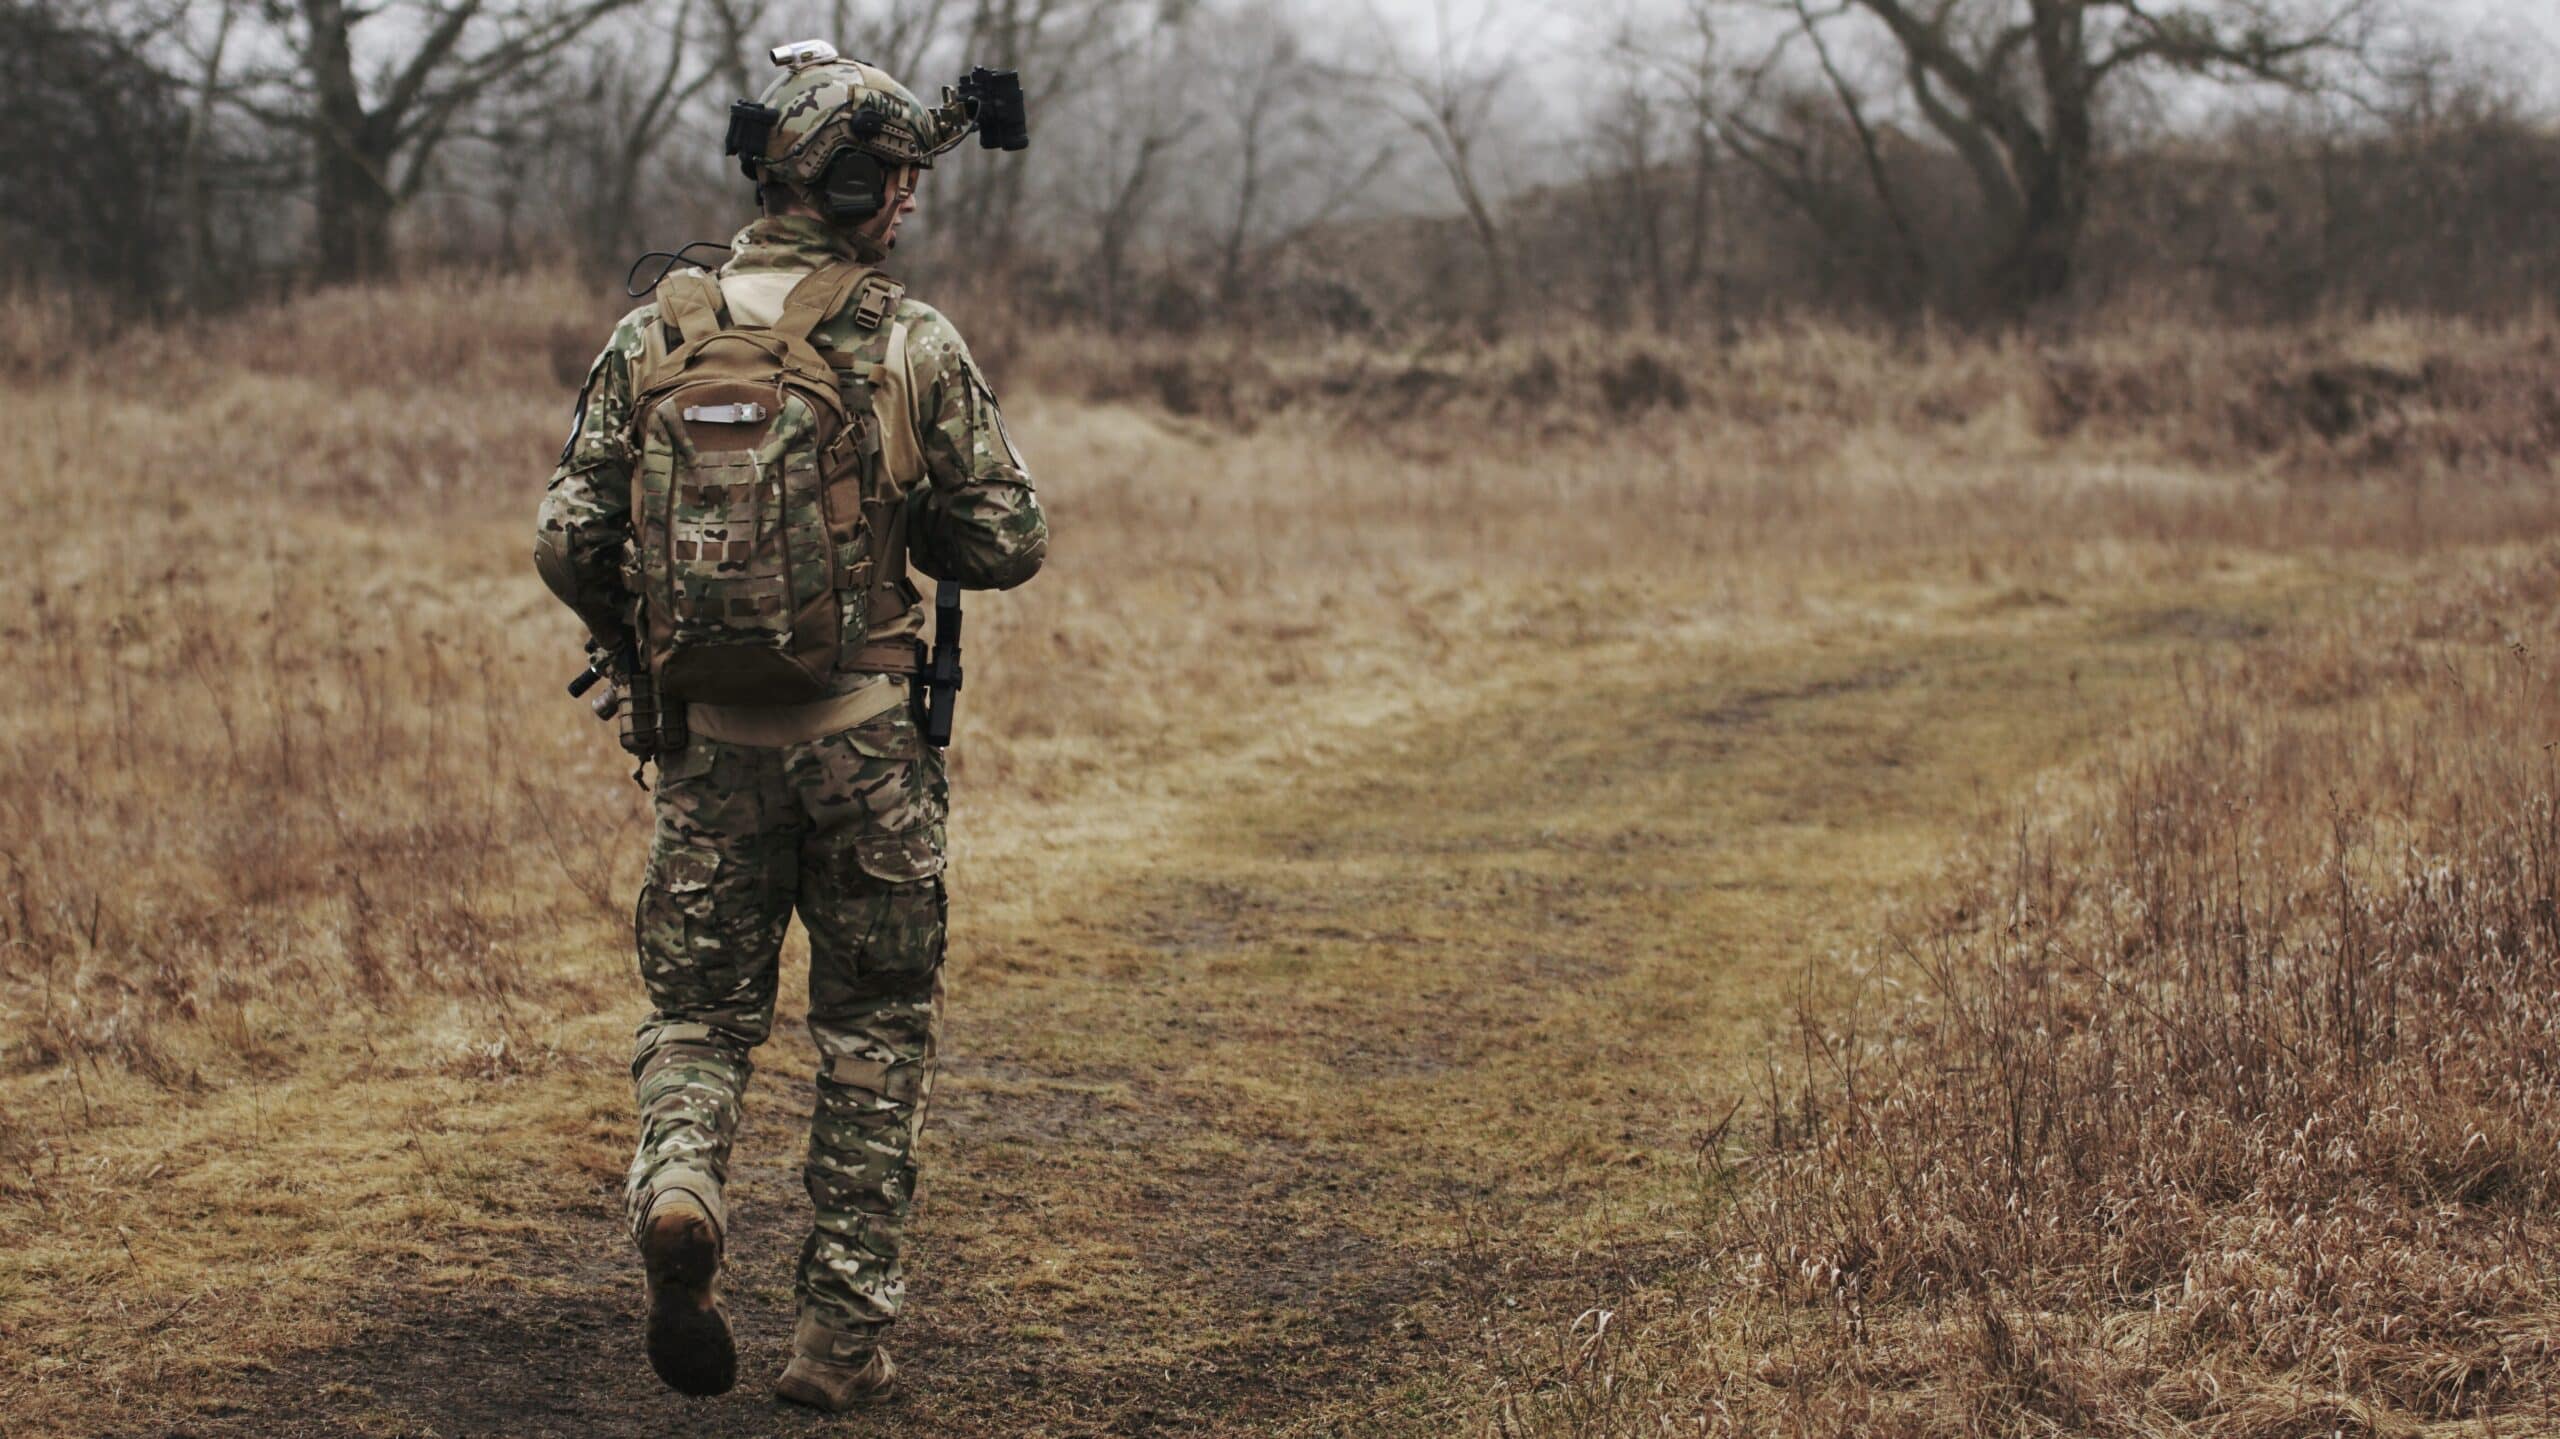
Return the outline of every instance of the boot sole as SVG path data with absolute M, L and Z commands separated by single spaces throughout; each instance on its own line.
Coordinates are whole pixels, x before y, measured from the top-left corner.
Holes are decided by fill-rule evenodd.
M 719 1269 L 719 1241 L 707 1221 L 696 1215 L 673 1215 L 651 1227 L 643 1250 L 651 1299 L 646 1328 L 646 1350 L 653 1369 L 668 1386 L 688 1396 L 705 1397 L 728 1392 L 737 1382 L 737 1357 L 733 1336 L 713 1293 Z

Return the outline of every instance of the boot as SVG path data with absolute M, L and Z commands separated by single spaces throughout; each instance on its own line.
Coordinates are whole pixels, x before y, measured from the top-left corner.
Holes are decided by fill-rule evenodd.
M 840 1412 L 882 1400 L 893 1391 L 897 1367 L 871 1336 L 855 1336 L 831 1330 L 805 1313 L 795 1328 L 795 1353 L 776 1385 L 777 1398 L 831 1412 Z
M 668 1386 L 688 1396 L 723 1394 L 735 1385 L 737 1366 L 734 1340 L 717 1295 L 722 1250 L 720 1228 L 710 1208 L 688 1191 L 667 1188 L 652 1199 L 640 1240 L 649 1290 L 646 1348 L 653 1369 Z

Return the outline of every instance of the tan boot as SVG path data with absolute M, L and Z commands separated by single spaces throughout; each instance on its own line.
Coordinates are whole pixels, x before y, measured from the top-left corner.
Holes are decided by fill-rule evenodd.
M 805 1314 L 794 1329 L 795 1354 L 775 1387 L 778 1398 L 831 1412 L 839 1412 L 881 1401 L 894 1389 L 896 1368 L 886 1352 L 871 1339 L 834 1332 Z
M 674 1390 L 692 1396 L 717 1395 L 734 1387 L 737 1372 L 736 1351 L 729 1325 L 717 1299 L 722 1246 L 719 1226 L 709 1207 L 688 1191 L 672 1189 L 659 1192 L 651 1202 L 640 1238 L 649 1290 L 646 1347 L 653 1370 Z

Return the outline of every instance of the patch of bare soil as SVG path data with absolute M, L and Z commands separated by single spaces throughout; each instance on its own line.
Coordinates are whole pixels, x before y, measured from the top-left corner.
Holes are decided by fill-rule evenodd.
M 620 1230 L 618 1193 L 606 1189 L 564 1198 L 560 1227 L 576 1241 L 519 1255 L 514 1292 L 446 1298 L 411 1296 L 373 1312 L 358 1338 L 262 1375 L 236 1405 L 184 1427 L 149 1431 L 169 1438 L 333 1434 L 556 1439 L 611 1434 L 730 1436 L 891 1433 L 1127 1436 L 1263 1432 L 1311 1403 L 1372 1387 L 1429 1358 L 1430 1334 L 1410 1313 L 1461 1288 L 1465 1256 L 1389 1245 L 1322 1211 L 1345 1212 L 1344 1188 L 1388 1182 L 1270 1136 L 1226 1135 L 1240 1150 L 1231 1164 L 1148 1173 L 1132 1203 L 1086 1209 L 1073 1222 L 1109 1232 L 1145 1271 L 1137 1285 L 1186 1308 L 1196 1332 L 1230 1336 L 1213 1353 L 1168 1353 L 1155 1308 L 1085 1311 L 1063 1332 L 1033 1333 L 1014 1320 L 1007 1297 L 967 1282 L 1020 1265 L 1003 1231 L 935 1223 L 987 1189 L 993 1167 L 972 1157 L 1022 1146 L 1126 1147 L 1133 1167 L 1172 1133 L 1218 1122 L 1161 1095 L 1110 1107 L 1135 1118 L 1115 1129 L 1085 1075 L 1041 1075 L 1007 1060 L 954 1063 L 936 1119 L 940 1185 L 931 1174 L 915 1245 L 910 1315 L 893 1344 L 906 1364 L 900 1395 L 877 1409 L 838 1419 L 777 1402 L 769 1389 L 788 1353 L 792 1276 L 806 1214 L 794 1161 L 807 1125 L 806 1087 L 781 1072 L 760 1076 L 740 1146 L 728 1308 L 742 1345 L 741 1386 L 716 1400 L 684 1400 L 659 1386 L 641 1352 L 641 1280 Z M 971 1081 L 1004 1078 L 1002 1097 Z

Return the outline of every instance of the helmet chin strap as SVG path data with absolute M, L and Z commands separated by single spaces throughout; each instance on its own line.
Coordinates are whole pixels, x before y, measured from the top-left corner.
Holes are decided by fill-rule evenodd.
M 840 231 L 852 245 L 858 259 L 867 264 L 877 264 L 894 248 L 894 238 L 884 238 L 897 217 L 896 196 L 891 203 L 876 215 L 856 226 Z
M 841 231 L 852 244 L 859 259 L 866 264 L 877 264 L 896 246 L 893 231 L 918 182 L 911 171 L 907 185 L 888 185 L 882 210 L 856 226 Z
M 894 242 L 884 242 L 875 236 L 863 232 L 871 228 L 867 222 L 862 228 L 846 233 L 857 259 L 866 264 L 875 264 L 886 258 Z

